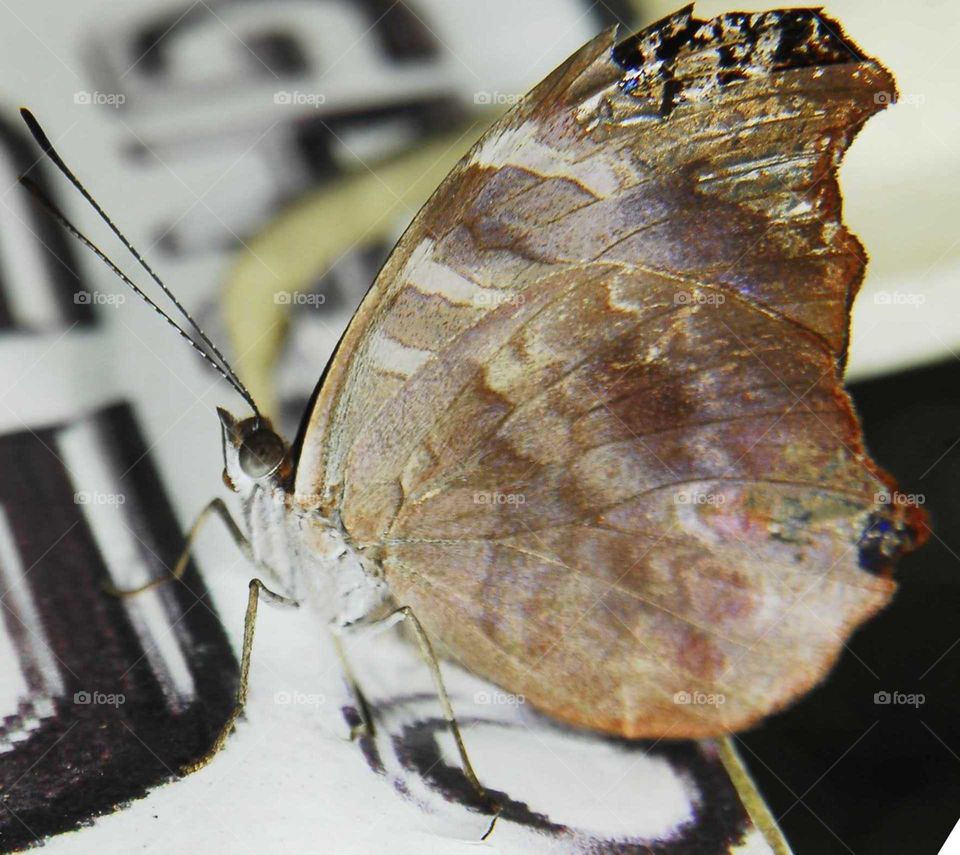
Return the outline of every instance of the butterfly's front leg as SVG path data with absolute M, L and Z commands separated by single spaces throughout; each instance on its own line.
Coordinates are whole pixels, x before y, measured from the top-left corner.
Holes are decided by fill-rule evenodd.
M 215 498 L 203 507 L 191 526 L 186 538 L 185 546 L 169 575 L 157 578 L 134 588 L 120 589 L 108 582 L 103 585 L 104 589 L 113 596 L 128 597 L 147 591 L 172 581 L 181 579 L 189 562 L 191 552 L 204 524 L 212 516 L 221 520 L 226 527 L 232 539 L 246 559 L 269 577 L 273 582 L 282 586 L 282 582 L 274 570 L 258 560 L 248 539 L 232 516 L 223 499 Z
M 272 591 L 258 578 L 250 579 L 248 602 L 245 614 L 240 673 L 236 702 L 232 711 L 210 749 L 198 760 L 184 767 L 181 771 L 185 774 L 195 771 L 208 764 L 224 745 L 242 712 L 247 699 L 250 662 L 258 605 L 261 597 L 272 603 L 297 607 L 297 601 Z M 109 584 L 104 586 L 109 593 L 119 597 L 130 597 L 182 577 L 188 563 L 192 549 L 203 525 L 213 515 L 223 522 L 235 543 L 245 557 L 272 579 L 279 582 L 279 577 L 271 568 L 256 559 L 251 544 L 231 515 L 223 500 L 217 497 L 207 504 L 198 515 L 188 533 L 185 546 L 169 576 L 160 577 L 133 589 L 119 589 Z
M 259 578 L 252 578 L 249 583 L 248 602 L 245 615 L 239 682 L 235 706 L 210 749 L 198 760 L 183 767 L 181 771 L 186 775 L 205 767 L 223 747 L 244 709 L 247 699 L 250 662 L 258 605 L 261 597 L 272 603 L 294 607 L 299 605 L 296 600 L 278 594 L 267 588 Z

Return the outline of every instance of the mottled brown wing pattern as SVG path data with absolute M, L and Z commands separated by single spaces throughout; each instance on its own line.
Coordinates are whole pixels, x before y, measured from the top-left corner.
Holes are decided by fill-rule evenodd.
M 895 588 L 886 571 L 920 524 L 879 499 L 895 485 L 865 454 L 855 414 L 841 386 L 849 307 L 864 271 L 863 249 L 841 224 L 836 166 L 855 132 L 894 93 L 893 79 L 812 9 L 696 21 L 688 8 L 616 47 L 612 30 L 585 46 L 492 128 L 442 185 L 403 237 L 353 321 L 318 393 L 297 473 L 297 495 L 339 514 L 352 541 L 381 562 L 397 599 L 413 606 L 426 628 L 461 662 L 565 721 L 628 735 L 698 736 L 743 727 L 822 679 L 852 629 L 887 602 Z M 696 692 L 723 697 L 723 704 L 682 703 Z

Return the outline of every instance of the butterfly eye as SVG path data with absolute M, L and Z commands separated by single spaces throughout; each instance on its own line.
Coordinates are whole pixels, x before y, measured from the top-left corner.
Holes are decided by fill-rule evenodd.
M 284 442 L 279 437 L 269 429 L 258 429 L 244 439 L 239 454 L 239 462 L 241 470 L 250 478 L 258 479 L 268 476 L 277 470 L 281 463 L 285 454 Z

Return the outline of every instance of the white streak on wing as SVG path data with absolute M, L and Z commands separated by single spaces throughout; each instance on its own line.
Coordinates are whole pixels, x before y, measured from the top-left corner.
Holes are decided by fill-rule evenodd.
M 508 293 L 492 288 L 486 288 L 461 275 L 447 265 L 436 261 L 432 257 L 434 242 L 425 238 L 412 252 L 400 276 L 400 281 L 411 286 L 421 293 L 427 295 L 439 295 L 452 304 L 480 308 L 487 308 L 499 305 Z
M 447 265 L 434 261 L 432 257 L 433 241 L 428 239 L 421 242 L 414 251 L 405 267 L 404 274 L 406 281 L 422 294 L 438 295 L 453 303 L 461 305 L 478 305 L 478 298 L 489 290 L 482 287 L 456 272 Z
M 510 164 L 532 171 L 544 177 L 555 177 L 573 179 L 595 196 L 606 197 L 616 192 L 621 185 L 621 181 L 610 165 L 596 156 L 575 162 L 571 154 L 544 144 L 537 139 L 537 124 L 528 121 L 518 127 L 510 128 L 485 140 L 472 157 L 471 164 L 486 167 L 502 168 Z
M 395 374 L 399 374 L 408 377 L 415 373 L 426 360 L 433 356 L 432 351 L 409 347 L 380 332 L 374 335 L 371 345 L 371 357 L 375 366 Z

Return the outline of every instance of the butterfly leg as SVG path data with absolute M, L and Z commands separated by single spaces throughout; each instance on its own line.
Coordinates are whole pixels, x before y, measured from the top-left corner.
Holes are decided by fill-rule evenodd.
M 260 598 L 279 605 L 298 606 L 297 601 L 276 593 L 270 589 L 258 578 L 250 579 L 248 601 L 245 616 L 239 682 L 236 701 L 232 711 L 212 746 L 200 759 L 184 767 L 181 771 L 186 775 L 207 765 L 222 748 L 242 713 L 247 700 L 249 672 L 256 617 Z M 258 561 L 248 540 L 230 513 L 222 499 L 216 497 L 201 510 L 188 532 L 185 545 L 170 575 L 156 579 L 132 589 L 120 589 L 108 584 L 104 586 L 108 593 L 120 597 L 130 597 L 183 577 L 195 542 L 205 522 L 212 516 L 221 519 L 235 543 L 245 557 L 274 581 L 279 582 L 277 575 L 270 567 Z
M 408 621 L 415 635 L 422 654 L 431 671 L 435 687 L 443 713 L 453 735 L 465 776 L 483 803 L 490 807 L 494 815 L 493 820 L 482 839 L 486 839 L 492 831 L 501 807 L 495 800 L 491 798 L 479 780 L 471 764 L 441 673 L 440 665 L 428 636 L 418 618 L 409 606 L 402 606 L 383 619 L 388 626 L 404 620 Z
M 274 583 L 282 584 L 272 569 L 257 560 L 249 542 L 222 499 L 216 497 L 206 505 L 197 516 L 186 537 L 186 544 L 170 574 L 150 581 L 135 588 L 125 589 L 118 588 L 110 583 L 104 583 L 104 589 L 113 596 L 128 597 L 153 589 L 176 579 L 181 579 L 187 567 L 194 544 L 205 522 L 212 516 L 221 519 L 235 543 L 245 558 L 271 578 Z
M 741 801 L 751 818 L 755 826 L 759 829 L 775 855 L 791 855 L 791 849 L 768 805 L 757 789 L 748 769 L 741 758 L 736 746 L 736 736 L 730 735 L 717 738 L 715 742 L 719 756 L 730 779 L 736 788 Z
M 224 746 L 238 719 L 243 712 L 247 699 L 249 673 L 256 618 L 260 597 L 275 604 L 297 607 L 297 601 L 273 592 L 259 578 L 252 578 L 249 583 L 248 602 L 245 615 L 239 681 L 235 706 L 212 746 L 200 759 L 184 767 L 181 771 L 186 775 L 205 767 Z
M 336 654 L 340 662 L 343 674 L 353 696 L 360 723 L 351 727 L 350 739 L 354 740 L 364 737 L 372 737 L 376 734 L 369 704 L 355 676 L 346 654 L 340 634 L 336 628 L 332 628 L 331 635 Z

